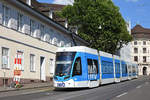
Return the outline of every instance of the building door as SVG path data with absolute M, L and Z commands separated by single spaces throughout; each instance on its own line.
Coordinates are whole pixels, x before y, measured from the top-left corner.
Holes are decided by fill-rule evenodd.
M 143 75 L 147 75 L 147 67 L 143 67 Z
M 45 81 L 46 81 L 45 70 L 45 57 L 40 57 L 40 80 Z

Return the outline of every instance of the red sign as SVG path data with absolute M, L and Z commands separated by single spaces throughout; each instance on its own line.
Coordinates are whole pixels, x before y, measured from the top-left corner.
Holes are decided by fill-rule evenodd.
M 21 74 L 21 70 L 14 70 L 14 75 L 20 76 Z
M 15 62 L 13 63 L 17 64 L 21 64 L 21 58 L 15 58 Z

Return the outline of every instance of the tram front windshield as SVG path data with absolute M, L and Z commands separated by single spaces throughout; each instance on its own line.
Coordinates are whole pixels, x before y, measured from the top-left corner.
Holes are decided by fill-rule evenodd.
M 74 52 L 57 52 L 56 55 L 56 63 L 55 76 L 62 76 L 60 77 L 65 76 L 71 75 L 70 74 L 72 66 L 72 64 L 74 57 L 76 53 Z

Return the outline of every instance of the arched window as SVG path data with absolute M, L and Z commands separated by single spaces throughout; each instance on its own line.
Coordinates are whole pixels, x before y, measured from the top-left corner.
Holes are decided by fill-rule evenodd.
M 60 41 L 60 47 L 64 47 L 64 42 L 62 41 Z
M 50 38 L 50 35 L 49 34 L 45 34 L 44 37 L 44 39 L 43 40 L 47 42 L 49 42 Z
M 55 36 L 52 41 L 52 45 L 53 44 L 57 46 L 57 38 Z

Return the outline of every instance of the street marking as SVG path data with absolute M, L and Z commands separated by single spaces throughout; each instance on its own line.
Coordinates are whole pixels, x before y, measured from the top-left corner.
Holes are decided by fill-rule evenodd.
M 126 92 L 121 94 L 117 96 L 116 97 L 118 98 L 122 96 L 127 94 L 129 92 Z
M 140 85 L 136 87 L 137 89 L 143 87 Z

